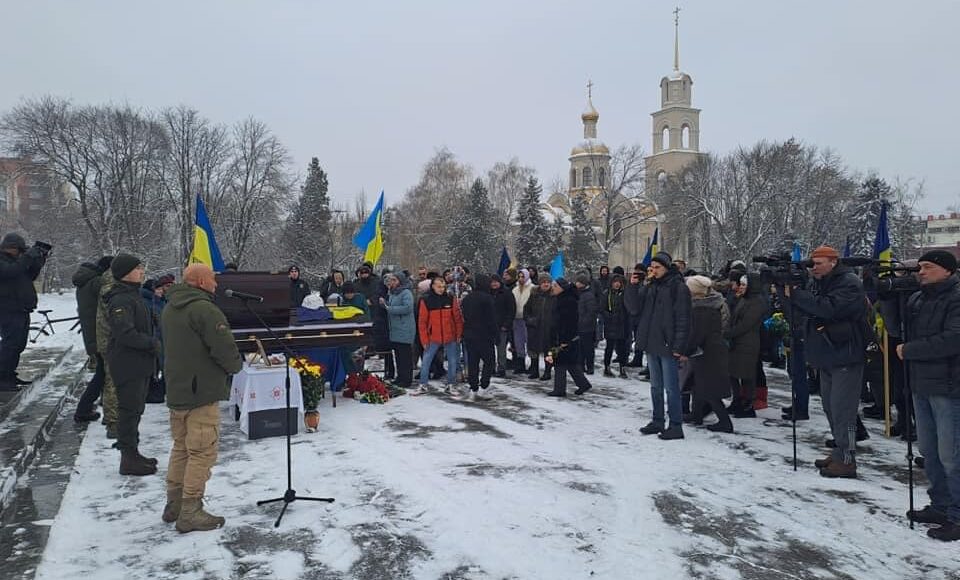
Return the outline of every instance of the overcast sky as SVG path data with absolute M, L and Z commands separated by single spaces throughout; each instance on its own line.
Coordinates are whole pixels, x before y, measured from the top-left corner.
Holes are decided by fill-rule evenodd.
M 479 171 L 514 156 L 537 169 L 544 183 L 566 174 L 569 149 L 581 138 L 586 79 L 593 78 L 600 138 L 611 146 L 638 141 L 651 150 L 650 113 L 659 107 L 659 80 L 672 69 L 673 1 L 462 0 L 298 1 L 191 0 L 166 2 L 2 0 L 0 110 L 6 110 L 23 98 L 53 93 L 82 103 L 125 102 L 151 108 L 187 103 L 217 122 L 231 123 L 251 115 L 266 122 L 290 150 L 298 172 L 316 155 L 329 174 L 332 195 L 349 201 L 362 189 L 372 198 L 382 189 L 394 204 L 417 179 L 423 163 L 442 145 Z M 815 0 L 800 2 L 727 0 L 682 1 L 680 33 L 681 67 L 694 78 L 694 105 L 701 108 L 701 150 L 723 153 L 761 139 L 797 139 L 836 150 L 851 168 L 926 181 L 925 210 L 938 211 L 960 199 L 957 146 L 960 124 L 955 110 L 960 94 L 960 2 L 945 0 L 919 2 Z

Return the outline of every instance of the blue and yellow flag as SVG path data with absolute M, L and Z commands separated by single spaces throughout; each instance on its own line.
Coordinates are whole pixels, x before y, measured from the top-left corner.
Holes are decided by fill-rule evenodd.
M 793 243 L 791 255 L 791 261 L 797 263 L 802 262 L 802 250 L 800 245 L 798 241 L 794 241 Z
M 652 259 L 659 251 L 658 237 L 659 231 L 659 226 L 656 227 L 652 240 L 649 244 L 645 254 L 641 262 L 646 267 L 650 266 Z
M 363 226 L 353 238 L 353 244 L 364 251 L 364 261 L 368 261 L 376 265 L 383 252 L 383 241 L 382 237 L 381 224 L 383 209 L 384 194 L 382 190 L 379 199 L 373 210 Z
M 512 263 L 506 247 L 503 247 L 501 252 L 500 261 L 497 270 L 497 275 L 502 276 L 505 271 L 511 267 Z
M 846 238 L 845 244 L 842 255 L 843 258 L 848 258 L 852 256 L 851 237 L 848 235 Z
M 873 252 L 873 258 L 882 261 L 885 265 L 889 265 L 892 261 L 892 249 L 889 237 L 887 215 L 887 205 L 884 201 L 882 205 L 876 235 Z
M 216 272 L 223 272 L 224 264 L 220 251 L 216 242 L 213 229 L 209 221 L 201 196 L 197 193 L 196 200 L 196 208 L 193 249 L 189 257 L 188 263 L 200 263 L 208 265 Z

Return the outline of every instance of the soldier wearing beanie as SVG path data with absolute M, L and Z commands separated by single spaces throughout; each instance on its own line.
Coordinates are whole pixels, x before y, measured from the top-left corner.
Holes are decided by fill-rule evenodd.
M 829 456 L 815 463 L 823 477 L 856 478 L 855 448 L 860 394 L 865 363 L 865 349 L 870 336 L 870 326 L 866 321 L 867 303 L 860 279 L 850 268 L 839 264 L 840 255 L 836 249 L 823 245 L 812 251 L 812 273 L 814 281 L 810 290 L 787 284 L 784 288 L 784 300 L 790 301 L 800 316 L 806 318 L 803 332 L 807 362 L 820 371 L 821 395 L 824 410 L 829 422 L 835 445 Z
M 106 303 L 106 317 L 110 332 L 107 347 L 107 364 L 116 389 L 118 408 L 116 432 L 117 436 L 117 448 L 121 451 L 120 474 L 141 476 L 156 473 L 157 459 L 143 456 L 139 451 L 139 423 L 144 410 L 149 379 L 155 373 L 156 359 L 160 350 L 159 341 L 155 338 L 152 317 L 140 295 L 140 288 L 145 278 L 145 268 L 137 257 L 127 254 L 119 254 L 112 260 L 110 268 L 115 284 L 104 296 Z
M 73 276 L 72 281 L 76 289 L 77 310 L 87 355 L 96 361 L 95 372 L 78 403 L 74 418 L 76 422 L 96 421 L 101 415 L 94 410 L 95 401 L 101 397 L 104 384 L 105 364 L 103 357 L 97 352 L 96 323 L 97 305 L 100 293 L 103 271 L 108 270 L 113 256 L 104 256 L 96 263 L 82 263 Z
M 907 517 L 917 522 L 938 525 L 926 531 L 929 537 L 943 541 L 960 541 L 960 444 L 956 437 L 960 424 L 960 281 L 956 273 L 958 265 L 956 257 L 952 253 L 942 250 L 931 250 L 920 257 L 918 278 L 922 287 L 908 299 L 907 316 L 908 340 L 895 348 L 899 358 L 907 362 L 915 412 L 918 441 L 921 453 L 925 459 L 925 472 L 929 481 L 930 504 L 921 510 L 908 510 Z
M 15 233 L 7 233 L 0 242 L 0 391 L 14 392 L 20 390 L 20 386 L 31 382 L 19 379 L 16 373 L 21 354 L 27 345 L 30 313 L 37 307 L 37 295 L 33 283 L 44 266 L 50 246 L 39 243 L 28 249 L 23 237 Z

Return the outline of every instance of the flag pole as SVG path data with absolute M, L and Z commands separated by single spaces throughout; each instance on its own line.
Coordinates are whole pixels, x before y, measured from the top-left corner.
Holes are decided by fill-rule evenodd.
M 890 438 L 891 434 L 890 392 L 890 362 L 888 349 L 890 349 L 889 334 L 884 324 L 882 339 L 884 348 L 880 349 L 883 355 L 883 396 L 885 429 L 885 436 Z

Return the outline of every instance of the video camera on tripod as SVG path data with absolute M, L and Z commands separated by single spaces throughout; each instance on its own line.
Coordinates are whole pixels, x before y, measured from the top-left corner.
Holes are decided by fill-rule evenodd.
M 857 260 L 857 265 L 863 267 L 862 276 L 864 287 L 868 292 L 876 292 L 881 295 L 894 292 L 911 293 L 920 289 L 920 282 L 914 274 L 920 271 L 919 266 L 909 266 L 895 260 L 879 260 L 871 258 L 855 257 L 846 260 Z
M 788 285 L 804 285 L 807 279 L 807 268 L 812 267 L 813 263 L 809 260 L 793 261 L 790 253 L 784 253 L 768 256 L 752 256 L 752 262 L 762 264 L 760 271 L 761 279 L 765 284 Z

